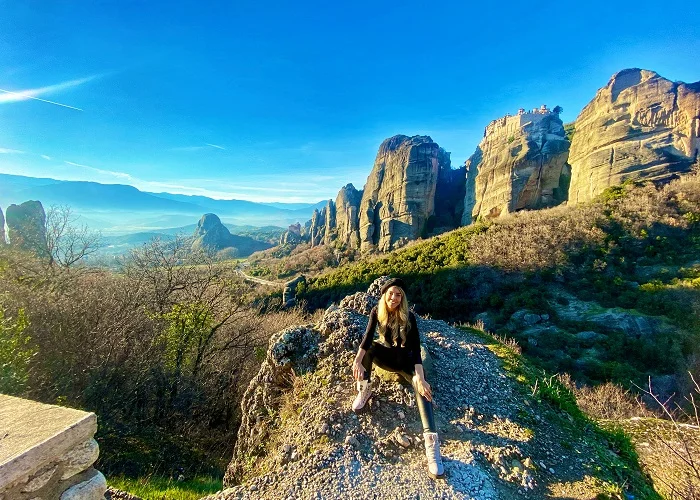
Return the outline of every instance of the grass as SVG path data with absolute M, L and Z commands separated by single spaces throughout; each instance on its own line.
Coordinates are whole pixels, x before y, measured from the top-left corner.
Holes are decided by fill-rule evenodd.
M 629 436 L 620 426 L 610 425 L 602 426 L 588 416 L 577 406 L 575 394 L 564 385 L 556 375 L 549 375 L 543 370 L 536 369 L 521 353 L 517 345 L 506 339 L 496 337 L 482 330 L 462 327 L 483 339 L 485 346 L 499 358 L 506 373 L 520 383 L 523 393 L 527 393 L 539 402 L 545 401 L 569 417 L 560 419 L 560 425 L 573 433 L 590 433 L 597 438 L 593 441 L 596 447 L 599 481 L 617 491 L 622 484 L 645 499 L 661 499 L 659 495 L 647 481 L 641 468 L 638 456 Z M 609 498 L 622 498 L 613 494 Z
M 134 479 L 123 476 L 115 476 L 108 479 L 109 486 L 137 496 L 145 500 L 197 500 L 204 496 L 215 493 L 223 489 L 221 478 L 203 477 L 197 477 L 183 481 L 165 477 L 151 476 L 142 477 Z

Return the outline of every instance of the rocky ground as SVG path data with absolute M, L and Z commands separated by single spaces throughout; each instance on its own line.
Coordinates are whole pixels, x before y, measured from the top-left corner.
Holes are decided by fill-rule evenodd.
M 207 499 L 212 500 L 247 498 L 448 498 L 469 499 L 548 498 L 591 499 L 598 494 L 642 498 L 634 492 L 625 492 L 615 481 L 615 469 L 626 466 L 593 428 L 575 421 L 571 416 L 532 395 L 533 391 L 509 373 L 477 332 L 456 328 L 441 321 L 418 319 L 429 382 L 433 385 L 435 412 L 445 468 L 445 479 L 433 480 L 428 477 L 422 439 L 422 426 L 411 387 L 382 372 L 373 377 L 374 393 L 364 411 L 357 415 L 349 409 L 355 393 L 350 366 L 367 323 L 366 315 L 377 300 L 380 278 L 368 291 L 346 298 L 339 307 L 328 309 L 320 324 L 290 328 L 274 336 L 261 370 L 249 386 L 242 403 L 244 415 L 232 461 L 223 483 L 231 487 Z

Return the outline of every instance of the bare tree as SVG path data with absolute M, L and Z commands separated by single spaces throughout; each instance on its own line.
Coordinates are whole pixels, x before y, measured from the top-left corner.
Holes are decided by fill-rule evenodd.
M 668 429 L 657 427 L 651 438 L 659 444 L 659 448 L 665 451 L 666 458 L 664 468 L 674 472 L 670 475 L 660 475 L 656 478 L 663 484 L 668 491 L 668 498 L 687 500 L 700 500 L 700 399 L 700 385 L 691 372 L 688 372 L 694 388 L 685 398 L 687 405 L 685 409 L 677 402 L 675 411 L 669 408 L 668 401 L 662 401 L 658 395 L 653 392 L 650 381 L 648 390 L 644 390 L 656 403 L 670 422 Z
M 46 213 L 46 240 L 49 256 L 49 265 L 56 265 L 66 268 L 70 267 L 99 250 L 101 237 L 100 233 L 92 230 L 86 225 L 75 225 L 80 216 L 74 215 L 70 207 L 52 205 Z

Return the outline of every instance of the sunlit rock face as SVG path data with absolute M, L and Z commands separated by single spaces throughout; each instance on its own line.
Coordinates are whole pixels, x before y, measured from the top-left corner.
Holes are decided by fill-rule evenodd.
M 608 187 L 620 184 L 629 179 L 665 181 L 689 170 L 697 158 L 700 145 L 698 134 L 700 127 L 700 82 L 689 84 L 669 81 L 652 71 L 640 69 L 626 69 L 614 75 L 605 87 L 601 88 L 591 102 L 585 107 L 576 120 L 569 159 L 571 167 L 571 182 L 569 196 L 569 205 L 591 200 Z
M 563 124 L 558 115 L 543 106 L 530 112 L 522 110 L 515 116 L 505 116 L 490 123 L 485 130 L 484 137 L 474 153 L 465 163 L 466 183 L 462 224 L 467 226 L 479 217 L 494 217 L 523 209 L 532 209 L 555 205 L 565 200 L 568 178 L 567 160 L 570 144 L 565 135 Z
M 335 201 L 335 220 L 338 243 L 357 250 L 360 246 L 359 227 L 359 210 L 363 192 L 357 190 L 352 184 L 348 184 L 339 191 Z
M 10 244 L 20 249 L 33 252 L 39 257 L 44 258 L 49 256 L 46 237 L 46 215 L 42 204 L 38 201 L 27 201 L 19 205 L 12 204 L 7 208 L 6 215 L 6 219 Z
M 389 251 L 426 234 L 428 219 L 435 215 L 435 197 L 441 170 L 450 170 L 449 154 L 442 150 L 429 136 L 412 136 L 397 135 L 386 140 L 381 144 L 372 171 L 367 179 L 359 209 L 359 226 L 360 246 L 362 251 L 374 250 Z

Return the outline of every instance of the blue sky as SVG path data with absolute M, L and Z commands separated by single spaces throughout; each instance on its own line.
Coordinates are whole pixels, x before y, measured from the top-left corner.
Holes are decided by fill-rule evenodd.
M 452 154 L 453 166 L 459 166 L 474 151 L 488 122 L 520 107 L 564 106 L 563 121 L 571 121 L 615 72 L 628 67 L 651 68 L 670 80 L 700 81 L 700 4 L 691 1 L 667 11 L 657 2 L 487 2 L 471 5 L 467 2 L 247 2 L 61 2 L 0 0 L 0 90 L 0 107 L 0 172 L 65 179 L 130 184 L 140 189 L 263 201 L 311 202 L 334 197 L 347 182 L 363 187 L 381 140 L 395 134 L 427 134 Z

